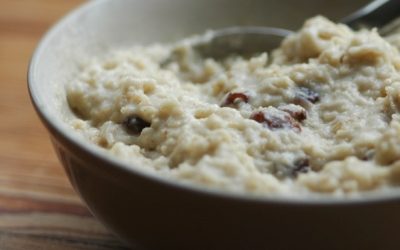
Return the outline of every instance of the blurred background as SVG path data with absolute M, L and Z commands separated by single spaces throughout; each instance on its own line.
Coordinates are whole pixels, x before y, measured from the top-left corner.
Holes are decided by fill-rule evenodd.
M 60 164 L 56 158 L 46 132 L 31 105 L 27 89 L 26 76 L 30 58 L 39 40 L 49 27 L 68 11 L 84 2 L 83 0 L 0 0 L 0 143 L 0 250 L 25 250 L 48 249 L 62 250 L 77 249 L 127 249 L 91 216 L 71 187 Z

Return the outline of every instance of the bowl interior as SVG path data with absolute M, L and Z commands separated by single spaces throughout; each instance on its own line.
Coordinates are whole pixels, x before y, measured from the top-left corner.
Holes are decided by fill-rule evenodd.
M 355 0 L 351 1 L 343 0 L 332 1 L 308 0 L 254 0 L 250 1 L 238 0 L 148 0 L 144 1 L 138 0 L 100 0 L 91 1 L 65 18 L 52 29 L 41 42 L 32 60 L 29 75 L 29 85 L 32 97 L 42 116 L 52 127 L 74 139 L 81 147 L 92 148 L 93 153 L 97 150 L 95 146 L 89 145 L 70 128 L 65 121 L 73 115 L 67 104 L 64 87 L 79 71 L 79 65 L 89 58 L 103 53 L 112 48 L 159 42 L 171 42 L 192 34 L 201 33 L 207 30 L 238 25 L 254 25 L 286 28 L 294 30 L 299 28 L 305 19 L 318 14 L 322 14 L 333 20 L 337 20 L 347 15 L 368 2 L 367 0 Z

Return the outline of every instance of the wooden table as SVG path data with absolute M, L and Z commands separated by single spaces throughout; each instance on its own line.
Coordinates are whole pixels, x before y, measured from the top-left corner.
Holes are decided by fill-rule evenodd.
M 78 249 L 127 249 L 122 243 L 108 232 L 97 220 L 93 218 L 77 196 L 68 181 L 65 174 L 52 149 L 47 134 L 32 108 L 27 91 L 26 80 L 27 69 L 30 57 L 39 39 L 52 24 L 69 10 L 80 4 L 84 0 L 0 0 L 0 113 L 1 117 L 0 128 L 0 250 L 20 250 L 53 249 L 57 250 Z

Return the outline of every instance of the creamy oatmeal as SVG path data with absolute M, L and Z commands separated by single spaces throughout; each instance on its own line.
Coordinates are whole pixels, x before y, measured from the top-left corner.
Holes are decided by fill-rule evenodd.
M 70 106 L 79 118 L 70 121 L 72 126 L 87 138 L 122 160 L 130 162 L 132 167 L 141 168 L 183 182 L 232 191 L 259 194 L 298 194 L 325 193 L 339 196 L 359 193 L 361 191 L 387 189 L 397 186 L 400 180 L 400 55 L 397 48 L 383 38 L 374 30 L 353 31 L 341 24 L 335 24 L 322 17 L 316 17 L 307 21 L 299 32 L 289 37 L 271 54 L 263 53 L 249 59 L 233 56 L 220 62 L 209 58 L 202 58 L 191 49 L 190 39 L 171 45 L 156 45 L 115 51 L 105 56 L 94 59 L 84 66 L 79 76 L 67 86 L 67 96 Z M 392 36 L 393 41 L 400 40 Z

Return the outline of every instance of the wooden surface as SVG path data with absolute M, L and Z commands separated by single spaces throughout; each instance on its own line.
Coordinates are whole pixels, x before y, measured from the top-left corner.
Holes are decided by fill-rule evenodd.
M 57 159 L 51 146 L 46 132 L 35 114 L 30 102 L 26 85 L 26 76 L 29 60 L 38 41 L 49 26 L 71 9 L 83 2 L 83 0 L 0 0 L 0 113 L 1 117 L 0 128 L 0 250 L 20 250 L 53 249 L 57 250 L 82 249 L 127 249 L 123 244 L 108 232 L 97 220 L 93 218 L 72 189 L 60 164 Z

